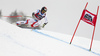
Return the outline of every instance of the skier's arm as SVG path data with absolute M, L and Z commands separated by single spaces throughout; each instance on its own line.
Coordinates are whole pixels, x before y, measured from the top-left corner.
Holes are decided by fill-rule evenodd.
M 42 27 L 43 29 L 44 27 L 48 22 L 47 17 L 43 18 L 45 19 L 45 21 Z
M 37 11 L 32 13 L 32 17 L 34 17 L 35 14 L 39 12 L 39 10 L 37 10 Z

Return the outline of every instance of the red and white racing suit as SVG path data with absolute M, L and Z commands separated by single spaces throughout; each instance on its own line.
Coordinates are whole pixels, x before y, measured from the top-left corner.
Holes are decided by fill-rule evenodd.
M 42 14 L 41 11 L 42 10 L 36 10 L 38 11 L 34 12 L 34 17 L 30 18 L 29 18 L 25 21 L 19 21 L 16 23 L 23 24 L 28 24 L 32 26 L 30 27 L 38 27 L 41 23 L 41 21 L 44 17 L 45 21 L 44 23 L 48 23 L 47 16 L 46 18 L 46 13 Z

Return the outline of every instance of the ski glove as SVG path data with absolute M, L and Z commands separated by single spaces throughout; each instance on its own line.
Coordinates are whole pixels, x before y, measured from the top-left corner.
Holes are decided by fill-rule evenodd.
M 35 13 L 33 11 L 32 16 L 33 18 L 35 14 Z
M 44 23 L 42 27 L 43 29 L 44 27 L 47 23 Z

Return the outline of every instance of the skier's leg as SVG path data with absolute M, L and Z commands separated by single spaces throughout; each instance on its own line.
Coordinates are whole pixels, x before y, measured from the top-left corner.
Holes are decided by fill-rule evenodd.
M 38 27 L 41 23 L 41 21 L 37 21 L 39 22 L 34 22 L 32 25 L 31 23 L 31 27 Z
M 18 25 L 25 24 L 26 21 L 19 21 L 15 23 Z
M 33 18 L 29 18 L 29 20 L 25 23 L 29 25 L 26 27 L 32 27 L 32 25 L 34 25 L 37 21 Z
M 28 24 L 28 22 L 29 20 L 25 20 L 27 21 L 19 21 L 15 23 L 18 25 L 24 24 Z

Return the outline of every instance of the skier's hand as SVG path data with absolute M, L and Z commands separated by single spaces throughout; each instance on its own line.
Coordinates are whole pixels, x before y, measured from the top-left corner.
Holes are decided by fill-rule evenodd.
M 44 27 L 47 23 L 44 23 L 42 27 L 43 29 Z
M 44 28 L 45 24 L 43 24 L 42 28 Z
M 33 11 L 32 16 L 33 18 L 35 14 L 35 13 Z

